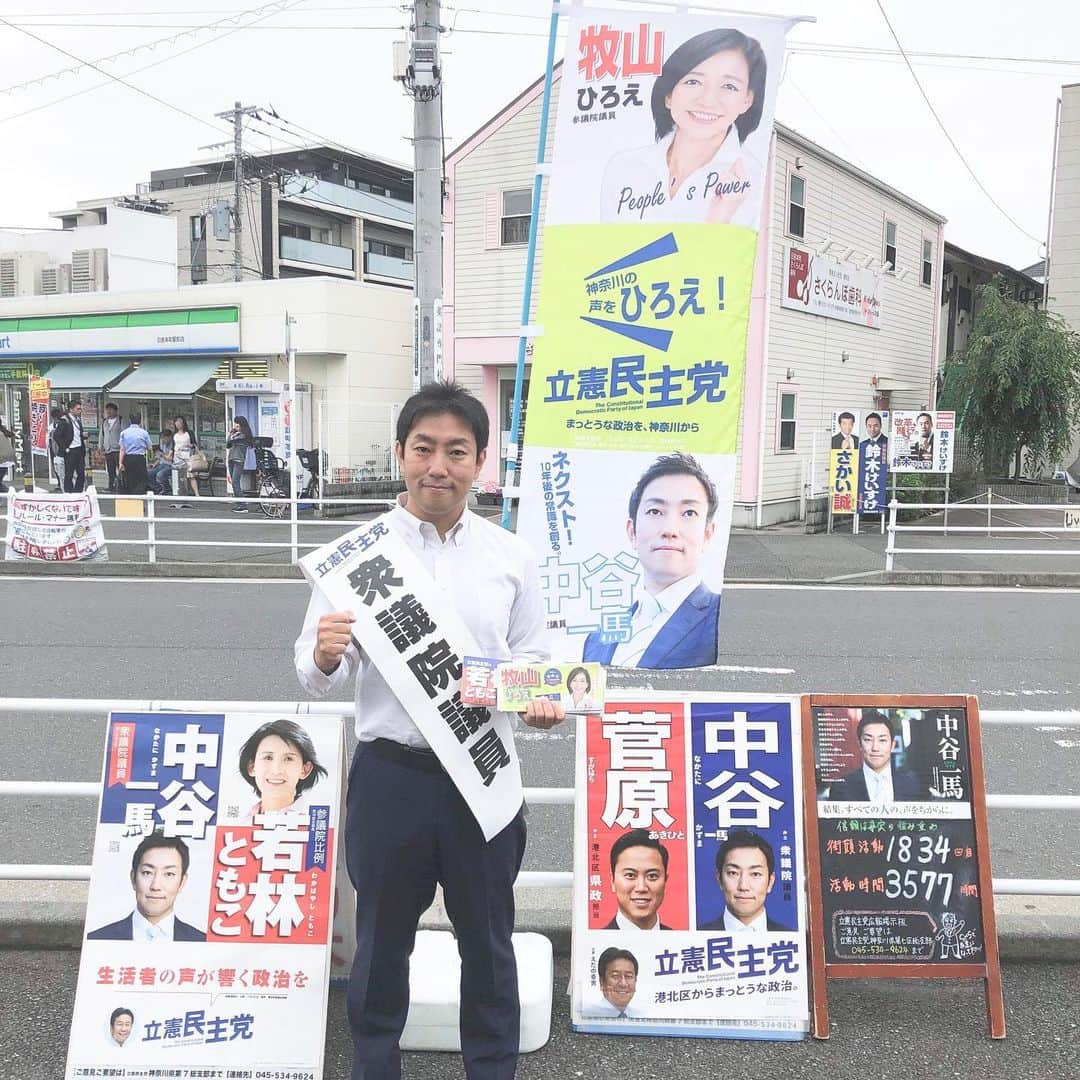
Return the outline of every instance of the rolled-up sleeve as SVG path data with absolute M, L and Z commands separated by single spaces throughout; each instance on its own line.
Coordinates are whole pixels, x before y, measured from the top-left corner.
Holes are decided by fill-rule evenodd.
M 344 686 L 359 667 L 360 653 L 354 639 L 350 642 L 338 667 L 328 675 L 315 664 L 314 654 L 320 617 L 333 611 L 332 607 L 318 589 L 313 589 L 305 617 L 303 628 L 294 645 L 294 663 L 298 679 L 302 688 L 313 696 L 322 697 Z

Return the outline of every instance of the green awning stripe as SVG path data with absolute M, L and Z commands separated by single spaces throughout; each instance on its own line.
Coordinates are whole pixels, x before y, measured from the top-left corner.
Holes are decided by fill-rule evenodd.
M 160 326 L 237 323 L 239 319 L 239 308 L 234 306 L 208 309 L 179 309 L 122 313 L 76 315 L 66 316 L 46 316 L 0 319 L 0 332 L 20 332 Z

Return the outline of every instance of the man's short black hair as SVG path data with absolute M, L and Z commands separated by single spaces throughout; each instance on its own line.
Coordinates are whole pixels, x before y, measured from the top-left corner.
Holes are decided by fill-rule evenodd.
M 63 416 L 63 411 L 59 406 L 54 406 L 50 408 L 50 418 L 55 421 Z
M 877 412 L 871 412 L 867 414 L 864 420 L 864 424 L 868 423 L 870 419 L 874 418 L 878 420 L 879 424 L 882 423 L 882 419 L 881 415 Z
M 143 839 L 136 848 L 132 858 L 132 874 L 134 875 L 147 851 L 158 848 L 170 848 L 175 850 L 180 854 L 182 870 L 182 877 L 187 875 L 190 862 L 189 850 L 184 840 L 177 836 L 166 836 L 160 831 L 155 831 Z
M 635 977 L 638 973 L 639 967 L 637 959 L 629 950 L 613 947 L 609 947 L 600 954 L 597 964 L 597 971 L 601 984 L 605 977 L 607 967 L 613 962 L 620 959 L 629 961 L 633 965 Z
M 134 1022 L 134 1016 L 132 1011 L 125 1007 L 118 1007 L 111 1012 L 109 1025 L 110 1029 L 114 1026 L 116 1022 L 121 1016 L 126 1015 Z
M 406 400 L 398 416 L 396 428 L 396 440 L 403 448 L 412 429 L 420 420 L 433 415 L 452 414 L 469 426 L 475 439 L 478 455 L 487 448 L 489 437 L 489 419 L 484 405 L 470 392 L 453 381 L 438 381 L 426 384 Z
M 108 410 L 110 409 L 118 411 L 118 407 L 116 403 L 111 401 L 105 404 L 105 409 Z
M 665 873 L 666 874 L 668 867 L 669 854 L 667 848 L 658 840 L 650 836 L 649 831 L 643 828 L 631 830 L 619 837 L 612 845 L 610 852 L 610 864 L 612 874 L 614 874 L 618 857 L 627 849 L 633 847 L 646 847 L 659 851 Z
M 933 417 L 927 412 L 920 412 L 917 417 L 917 422 L 925 416 L 933 425 Z
M 636 524 L 636 517 L 644 491 L 652 482 L 661 477 L 669 475 L 689 475 L 700 482 L 705 492 L 708 506 L 706 521 L 712 521 L 718 507 L 718 500 L 715 487 L 711 479 L 697 460 L 691 455 L 679 452 L 660 456 L 649 466 L 639 479 L 630 496 L 628 511 L 630 520 Z
M 862 710 L 862 715 L 857 726 L 857 738 L 861 738 L 866 727 L 873 725 L 884 725 L 889 731 L 891 737 L 895 734 L 893 727 L 889 719 L 882 713 L 875 709 L 870 708 Z
M 715 863 L 717 874 L 721 873 L 724 863 L 731 851 L 742 848 L 756 848 L 764 854 L 769 875 L 773 875 L 775 871 L 775 856 L 771 845 L 762 835 L 747 829 L 734 829 L 717 851 Z
M 129 421 L 129 425 L 140 425 L 141 421 L 141 417 L 140 413 L 136 412 L 131 412 L 128 417 Z
M 845 419 L 850 419 L 854 423 L 856 418 L 855 418 L 854 414 L 849 411 L 843 411 L 838 416 L 838 423 Z

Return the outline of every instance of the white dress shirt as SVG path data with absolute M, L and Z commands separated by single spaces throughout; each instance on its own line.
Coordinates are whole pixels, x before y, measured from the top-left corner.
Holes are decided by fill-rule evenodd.
M 636 606 L 631 621 L 631 636 L 629 640 L 616 646 L 611 662 L 613 666 L 633 667 L 637 665 L 657 635 L 662 630 L 668 619 L 701 583 L 701 575 L 689 575 L 667 587 L 655 596 L 642 589 L 636 599 Z
M 620 908 L 616 910 L 615 918 L 617 929 L 626 931 L 647 932 L 658 931 L 661 927 L 659 914 L 655 915 L 655 920 L 652 926 L 645 928 L 641 927 L 625 916 Z
M 709 173 L 726 174 L 741 158 L 744 174 L 751 183 L 729 223 L 759 229 L 765 182 L 764 165 L 739 142 L 737 130 L 732 126 L 718 151 L 710 161 L 686 177 L 674 194 L 670 194 L 670 172 L 667 155 L 675 133 L 671 133 L 653 145 L 616 153 L 605 168 L 601 196 L 601 220 L 605 222 L 657 223 L 706 222 L 711 199 L 715 197 L 715 186 L 706 194 Z M 664 201 L 642 210 L 620 201 L 624 189 L 631 188 L 633 198 L 652 196 L 658 185 Z
M 73 434 L 69 449 L 74 449 L 82 447 L 83 443 L 83 429 L 81 419 L 71 414 L 70 419 L 72 424 Z
M 744 923 L 739 919 L 725 906 L 723 918 L 724 930 L 730 933 L 744 933 L 748 932 L 763 933 L 767 931 L 767 914 L 764 907 L 759 915 L 749 923 Z
M 876 804 L 884 804 L 894 802 L 891 764 L 880 772 L 876 772 L 864 763 L 863 768 L 863 773 L 867 788 L 869 801 Z
M 482 655 L 504 661 L 539 663 L 549 658 L 544 625 L 544 609 L 535 555 L 524 540 L 467 510 L 442 541 L 433 524 L 421 521 L 404 508 L 404 495 L 383 520 L 393 534 L 419 559 L 439 587 L 444 590 L 474 637 Z M 417 748 L 428 748 L 426 740 L 367 655 L 351 641 L 338 667 L 328 676 L 315 665 L 314 654 L 319 617 L 333 610 L 317 587 L 312 591 L 302 632 L 295 643 L 294 660 L 300 684 L 309 693 L 319 697 L 344 688 L 355 673 L 355 733 L 360 742 L 384 738 Z
M 132 915 L 132 941 L 148 943 L 170 942 L 174 940 L 174 929 L 175 915 L 171 913 L 155 924 L 146 920 L 136 908 Z

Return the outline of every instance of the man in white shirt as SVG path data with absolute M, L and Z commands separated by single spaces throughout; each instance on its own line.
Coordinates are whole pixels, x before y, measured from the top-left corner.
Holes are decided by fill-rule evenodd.
M 665 897 L 669 857 L 667 848 L 644 828 L 631 830 L 619 837 L 612 845 L 610 853 L 611 883 L 618 907 L 616 913 L 605 929 L 643 931 L 671 929 L 660 922 L 659 909 Z
M 597 962 L 598 979 L 602 996 L 589 1011 L 602 1016 L 622 1018 L 631 1018 L 639 1015 L 630 1003 L 635 995 L 639 966 L 636 958 L 629 950 L 612 947 L 601 952 Z
M 86 449 L 82 418 L 82 406 L 80 401 L 69 402 L 66 413 L 56 427 L 54 438 L 64 454 L 65 476 L 64 491 L 71 493 L 82 492 L 85 485 L 85 465 Z
M 762 835 L 747 829 L 737 829 L 732 831 L 718 850 L 716 858 L 716 879 L 725 897 L 725 909 L 721 915 L 701 925 L 700 930 L 721 930 L 733 934 L 772 931 L 787 932 L 790 928 L 769 917 L 766 908 L 766 898 L 775 883 L 775 859 L 772 847 Z
M 186 843 L 181 837 L 168 837 L 159 831 L 143 838 L 132 857 L 131 882 L 136 898 L 136 909 L 124 918 L 88 933 L 87 940 L 126 940 L 147 943 L 178 941 L 205 941 L 206 933 L 178 919 L 174 912 L 175 901 L 187 882 L 190 854 Z
M 697 460 L 689 454 L 675 453 L 659 457 L 642 475 L 630 496 L 626 533 L 638 556 L 643 580 L 631 609 L 630 639 L 622 642 L 606 642 L 599 630 L 587 635 L 582 660 L 627 667 L 662 669 L 706 666 L 717 663 L 720 596 L 703 584 L 699 563 L 714 534 L 718 500 L 713 482 Z
M 317 696 L 345 688 L 355 674 L 357 747 L 349 776 L 345 837 L 348 872 L 357 894 L 357 948 L 347 994 L 347 1010 L 354 1043 L 353 1080 L 398 1080 L 402 1072 L 398 1044 L 410 1003 L 408 965 L 419 918 L 440 883 L 462 956 L 461 1044 L 468 1080 L 512 1080 L 518 1056 L 520 1011 L 512 936 L 514 917 L 513 883 L 521 864 L 526 832 L 523 810 L 488 842 L 463 798 L 388 684 L 352 638 L 353 614 L 334 611 L 315 589 L 295 649 L 295 667 L 303 688 Z M 467 510 L 468 494 L 484 463 L 490 425 L 482 402 L 454 384 L 432 383 L 410 397 L 399 414 L 395 452 L 407 490 L 383 520 L 395 537 L 413 552 L 454 604 L 485 656 L 521 662 L 546 661 L 543 604 L 534 554 L 523 541 Z M 558 701 L 533 701 L 523 718 L 531 727 L 548 728 L 566 717 Z

